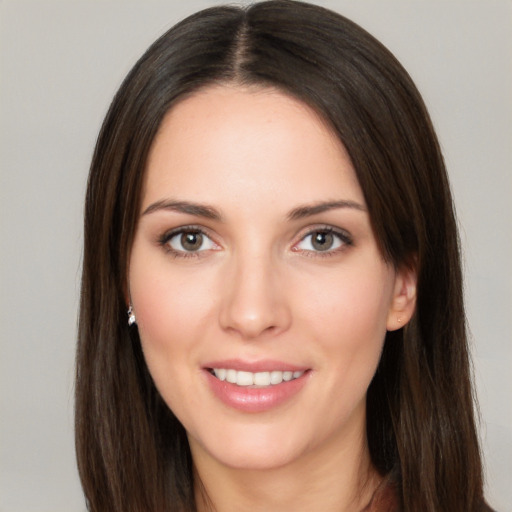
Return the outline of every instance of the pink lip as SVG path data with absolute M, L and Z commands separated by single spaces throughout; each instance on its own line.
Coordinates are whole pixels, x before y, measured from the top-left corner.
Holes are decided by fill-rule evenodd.
M 302 389 L 309 379 L 310 371 L 299 367 L 274 361 L 263 361 L 252 363 L 232 360 L 230 361 L 221 361 L 210 364 L 204 368 L 204 375 L 213 394 L 228 407 L 247 413 L 259 413 L 267 411 L 279 406 L 292 399 Z M 301 377 L 288 381 L 284 381 L 280 384 L 260 388 L 254 387 L 243 387 L 220 380 L 208 370 L 212 368 L 230 368 L 242 371 L 248 371 L 252 372 L 280 370 L 285 371 L 306 371 Z

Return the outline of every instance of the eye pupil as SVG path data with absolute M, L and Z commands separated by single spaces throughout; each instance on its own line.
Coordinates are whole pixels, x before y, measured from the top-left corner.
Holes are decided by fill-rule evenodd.
M 184 249 L 188 251 L 197 251 L 201 246 L 203 241 L 203 237 L 201 233 L 190 232 L 186 232 L 181 235 L 181 244 Z
M 316 232 L 312 237 L 312 244 L 315 249 L 319 251 L 324 251 L 328 250 L 332 247 L 333 243 L 333 237 L 332 233 L 324 232 Z

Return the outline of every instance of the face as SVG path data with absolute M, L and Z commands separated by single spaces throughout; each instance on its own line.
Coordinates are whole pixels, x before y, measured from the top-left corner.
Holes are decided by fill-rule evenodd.
M 182 101 L 168 113 L 152 146 L 147 166 L 141 210 L 130 259 L 129 286 L 145 359 L 160 394 L 187 430 L 194 457 L 204 455 L 228 467 L 269 468 L 304 460 L 312 454 L 328 454 L 365 436 L 365 394 L 377 366 L 387 329 L 398 328 L 412 314 L 410 278 L 383 261 L 371 228 L 364 198 L 345 148 L 316 114 L 303 104 L 275 90 L 215 86 Z

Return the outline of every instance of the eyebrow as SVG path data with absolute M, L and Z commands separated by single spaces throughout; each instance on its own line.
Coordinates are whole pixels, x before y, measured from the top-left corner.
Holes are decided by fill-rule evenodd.
M 365 207 L 359 203 L 349 200 L 341 200 L 337 201 L 329 201 L 317 203 L 310 205 L 306 205 L 295 208 L 288 214 L 288 220 L 297 220 L 301 219 L 335 209 L 346 208 L 354 209 L 365 212 L 368 210 Z
M 165 210 L 177 212 L 219 221 L 221 220 L 221 215 L 219 211 L 210 206 L 186 201 L 160 200 L 153 203 L 144 210 L 142 215 L 146 215 L 158 211 Z
M 160 200 L 153 203 L 144 210 L 142 215 L 146 215 L 157 211 L 166 210 L 206 218 L 212 220 L 221 221 L 222 217 L 219 211 L 212 206 L 186 201 L 164 200 Z M 334 209 L 347 208 L 355 209 L 363 212 L 367 211 L 364 206 L 354 201 L 346 200 L 340 200 L 338 201 L 331 201 L 321 202 L 310 205 L 303 205 L 291 210 L 287 216 L 288 220 L 298 220 Z

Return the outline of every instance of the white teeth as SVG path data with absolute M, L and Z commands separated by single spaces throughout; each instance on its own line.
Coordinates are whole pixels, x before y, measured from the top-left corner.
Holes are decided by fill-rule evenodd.
M 222 381 L 224 381 L 226 378 L 226 373 L 227 373 L 226 369 L 220 369 L 215 373 L 217 378 Z
M 227 381 L 231 383 L 236 384 L 237 380 L 237 371 L 232 369 L 228 369 L 227 371 L 226 369 L 226 381 Z
M 263 387 L 280 384 L 284 381 L 286 382 L 298 378 L 303 375 L 304 371 L 281 371 L 259 372 L 254 373 L 245 371 L 239 371 L 232 369 L 218 368 L 214 368 L 213 373 L 219 380 L 224 381 L 241 386 L 261 386 Z
M 283 373 L 284 372 L 278 371 L 273 371 L 271 372 L 270 373 L 270 383 L 275 385 L 280 383 L 284 380 Z
M 254 385 L 261 386 L 268 386 L 272 382 L 271 375 L 269 372 L 259 372 L 254 374 Z
M 254 376 L 252 373 L 243 371 L 238 371 L 237 373 L 236 384 L 239 386 L 250 386 L 254 384 Z

